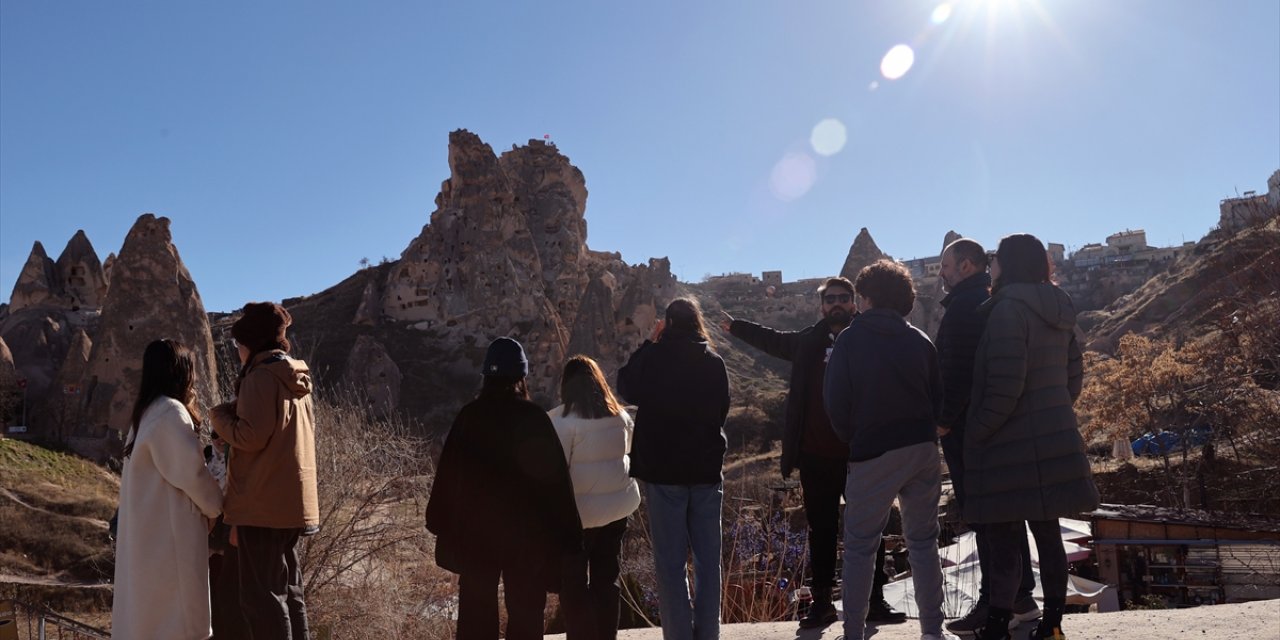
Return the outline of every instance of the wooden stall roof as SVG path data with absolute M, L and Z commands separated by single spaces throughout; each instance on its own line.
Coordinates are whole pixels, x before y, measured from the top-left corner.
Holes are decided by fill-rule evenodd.
M 1104 504 L 1088 514 L 1093 524 L 1093 537 L 1096 544 L 1132 543 L 1138 541 L 1161 541 L 1186 544 L 1194 541 L 1267 540 L 1280 542 L 1280 520 L 1267 516 L 1204 511 L 1191 509 L 1177 509 L 1147 505 L 1124 505 Z

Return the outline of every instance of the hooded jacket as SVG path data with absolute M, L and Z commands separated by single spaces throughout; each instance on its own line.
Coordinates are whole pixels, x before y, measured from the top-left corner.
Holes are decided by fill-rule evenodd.
M 286 529 L 319 525 L 312 387 L 310 372 L 305 362 L 288 357 L 282 350 L 272 350 L 254 355 L 239 386 L 236 401 L 213 407 L 209 418 L 216 433 L 231 446 L 224 506 L 224 520 L 227 524 Z
M 1015 283 L 1002 287 L 979 310 L 989 317 L 976 353 L 972 396 L 964 437 L 965 483 L 964 521 L 986 523 L 1071 517 L 1097 507 L 1099 501 L 1072 406 L 1082 387 L 1082 356 L 1074 334 L 1076 312 L 1068 294 L 1052 284 Z
M 668 329 L 658 342 L 645 341 L 619 371 L 617 389 L 622 398 L 637 407 L 631 462 L 631 476 L 647 482 L 674 485 L 714 484 L 722 481 L 722 466 L 728 443 L 722 429 L 730 406 L 728 377 L 723 361 L 704 341 L 687 332 Z
M 597 528 L 627 517 L 638 508 L 641 499 L 637 483 L 629 474 L 629 455 L 633 432 L 633 421 L 624 409 L 619 415 L 593 419 L 580 417 L 574 414 L 564 415 L 564 406 L 560 405 L 548 412 L 559 439 L 569 466 L 577 509 L 584 528 Z
M 850 445 L 850 462 L 870 460 L 892 450 L 936 440 L 936 420 L 942 404 L 942 386 L 935 348 L 926 335 L 893 310 L 874 308 L 855 316 L 849 327 L 838 336 L 826 370 L 824 396 L 827 412 L 837 436 Z

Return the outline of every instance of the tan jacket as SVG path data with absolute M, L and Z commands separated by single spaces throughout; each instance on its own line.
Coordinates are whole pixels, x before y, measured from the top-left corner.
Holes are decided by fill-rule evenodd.
M 282 351 L 270 351 L 255 355 L 241 384 L 236 401 L 217 406 L 211 412 L 211 422 L 216 433 L 231 445 L 223 520 L 229 524 L 274 528 L 300 528 L 319 524 L 312 392 L 312 380 L 305 362 L 287 357 Z

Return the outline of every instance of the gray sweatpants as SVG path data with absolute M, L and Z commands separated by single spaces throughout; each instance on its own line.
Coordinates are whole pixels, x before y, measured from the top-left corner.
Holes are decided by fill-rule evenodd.
M 869 599 L 875 567 L 875 555 L 894 500 L 898 499 L 920 617 L 922 634 L 940 634 L 944 617 L 941 609 L 943 600 L 942 577 L 937 545 L 939 532 L 938 515 L 941 475 L 936 443 L 928 442 L 896 449 L 871 460 L 849 463 L 845 492 L 843 576 L 842 594 L 845 617 L 844 632 L 846 640 L 863 640 Z

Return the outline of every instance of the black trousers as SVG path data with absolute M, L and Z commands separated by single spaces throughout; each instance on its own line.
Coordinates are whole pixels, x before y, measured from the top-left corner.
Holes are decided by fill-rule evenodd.
M 813 591 L 815 600 L 829 603 L 834 585 L 840 522 L 840 502 L 844 494 L 847 469 L 847 460 L 836 458 L 826 458 L 801 452 L 798 466 L 809 533 L 809 549 Z M 870 601 L 875 602 L 883 599 L 883 587 L 889 579 L 884 572 L 885 552 L 883 541 L 876 554 L 876 567 Z
M 956 498 L 962 509 L 965 498 L 963 447 L 963 432 L 954 430 L 940 439 Z M 1005 568 L 997 569 L 991 566 L 992 544 L 985 525 L 969 523 L 969 528 L 974 532 L 981 576 L 979 586 L 979 603 L 988 603 L 991 592 L 991 576 Z M 1014 601 L 1019 601 L 1032 596 L 1036 584 L 1031 563 L 1029 545 L 1026 536 L 1022 534 L 1017 542 L 1021 559 L 1021 571 Z
M 1030 573 L 1029 557 L 1024 561 L 1018 542 L 1026 546 L 1026 535 L 1023 521 L 982 525 L 989 540 L 989 563 L 991 567 L 990 602 L 991 607 L 1011 609 L 1016 597 L 1024 569 Z M 1066 556 L 1058 519 L 1041 521 L 1025 521 L 1035 539 L 1039 552 L 1041 581 L 1046 605 L 1054 602 L 1061 603 L 1065 601 L 1068 577 Z
M 238 545 L 236 553 L 240 603 L 248 626 L 246 640 L 309 640 L 308 623 L 296 547 L 302 529 L 280 529 L 245 526 L 236 526 Z
M 584 551 L 566 558 L 560 596 L 568 640 L 616 640 L 620 608 L 619 560 L 622 542 L 627 526 L 627 518 L 622 518 L 601 527 L 584 529 Z
M 497 565 L 469 570 L 459 575 L 459 611 L 456 639 L 461 640 L 496 640 L 499 636 L 498 603 L 498 583 L 502 581 L 508 620 L 505 636 L 506 640 L 540 640 L 544 630 L 543 616 L 546 602 L 546 580 L 540 566 L 531 566 L 531 559 L 526 558 L 505 567 Z
M 229 547 L 223 553 L 212 555 L 210 559 L 211 607 L 211 621 L 214 640 L 234 640 L 250 636 L 240 603 L 239 592 L 238 551 L 236 547 Z

